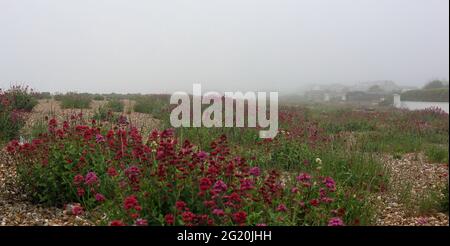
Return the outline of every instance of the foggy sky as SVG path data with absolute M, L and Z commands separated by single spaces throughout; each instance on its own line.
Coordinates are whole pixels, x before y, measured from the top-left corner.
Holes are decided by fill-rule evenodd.
M 0 87 L 8 87 L 12 83 L 25 83 L 41 91 L 135 92 L 148 93 L 154 92 L 191 91 L 193 83 L 201 83 L 204 89 L 229 90 L 294 90 L 306 84 L 342 83 L 347 84 L 376 80 L 392 80 L 401 85 L 413 85 L 420 86 L 432 78 L 449 78 L 449 0 L 443 0 L 291 0 L 224 0 L 220 1 L 208 0 L 183 1 L 169 0 L 138 1 L 134 0 L 0 0 Z

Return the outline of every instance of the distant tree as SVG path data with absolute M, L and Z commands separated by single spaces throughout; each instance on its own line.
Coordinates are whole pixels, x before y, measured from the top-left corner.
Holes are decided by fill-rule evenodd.
M 434 89 L 445 88 L 447 87 L 445 83 L 442 80 L 436 79 L 434 80 L 433 80 L 427 83 L 423 88 L 424 89 Z
M 368 92 L 375 93 L 381 93 L 385 91 L 378 85 L 374 85 L 372 86 L 368 89 Z

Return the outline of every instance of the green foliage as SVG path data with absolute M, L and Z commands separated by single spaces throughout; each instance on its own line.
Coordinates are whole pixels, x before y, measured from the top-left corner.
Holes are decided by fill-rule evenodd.
M 64 94 L 62 94 L 58 93 L 54 95 L 53 98 L 55 101 L 60 101 L 58 102 L 62 101 L 62 100 L 64 96 Z
M 45 119 L 39 119 L 35 121 L 34 122 L 29 128 L 22 128 L 21 135 L 24 139 L 25 141 L 29 141 L 32 139 L 38 138 L 43 134 L 47 133 L 48 129 L 47 122 Z
M 21 115 L 18 113 L 10 111 L 6 111 L 0 110 L 0 144 L 6 141 L 20 137 L 19 136 L 19 132 L 25 122 Z
M 440 206 L 440 210 L 447 213 L 448 215 L 449 211 L 449 184 L 448 181 L 445 187 L 442 192 L 442 194 L 444 194 L 443 198 L 441 199 Z
M 121 100 L 115 99 L 111 99 L 113 100 L 109 100 L 107 104 L 104 106 L 114 112 L 117 112 L 122 113 L 124 110 L 124 104 Z
M 9 100 L 10 107 L 16 110 L 19 110 L 27 112 L 31 112 L 34 107 L 37 103 L 37 101 L 32 95 L 33 92 L 28 89 L 28 87 L 17 86 L 13 86 L 7 91 L 6 92 L 7 99 Z
M 52 99 L 52 96 L 50 92 L 35 92 L 34 94 L 33 92 L 33 97 L 38 100 L 47 100 Z
M 158 119 L 168 118 L 169 113 L 169 99 L 167 96 L 163 95 L 149 95 L 147 96 L 140 96 L 135 99 L 136 100 L 136 104 L 134 106 L 134 111 L 139 113 L 143 113 L 150 114 L 154 117 Z
M 114 122 L 118 119 L 118 115 L 114 114 L 114 113 L 110 108 L 105 105 L 100 107 L 94 112 L 93 119 L 97 120 L 98 121 L 103 121 Z
M 384 92 L 383 88 L 382 88 L 378 85 L 375 85 L 371 86 L 368 90 L 369 92 L 374 93 L 382 93 Z
M 434 80 L 433 80 L 427 83 L 423 88 L 424 90 L 433 89 L 438 89 L 445 88 L 447 87 L 448 89 L 448 85 L 446 86 L 444 82 L 440 80 L 436 80 L 438 79 Z
M 37 103 L 36 99 L 32 96 L 31 91 L 26 87 L 18 86 L 14 86 L 6 91 L 2 91 L 0 88 L 0 142 L 7 141 L 19 137 L 20 128 L 21 129 L 25 123 L 25 112 L 31 112 L 33 108 Z
M 64 95 L 60 96 L 61 106 L 64 109 L 85 109 L 90 108 L 90 104 L 92 100 L 91 96 L 87 94 L 80 94 L 71 92 Z
M 105 100 L 105 97 L 101 95 L 97 94 L 96 94 L 92 96 L 92 99 L 97 101 L 101 101 Z
M 382 96 L 383 95 L 378 94 L 362 92 L 363 91 L 353 91 L 348 93 L 347 94 L 347 101 L 362 101 L 360 102 L 369 101 L 375 101 L 379 100 Z
M 448 159 L 449 155 L 448 148 L 445 148 L 441 146 L 432 145 L 428 147 L 427 147 L 425 151 L 425 153 L 429 161 L 436 163 L 448 163 Z
M 404 101 L 413 101 L 434 102 L 449 102 L 449 89 L 447 88 L 435 88 L 435 89 L 413 90 L 407 91 L 401 94 L 401 100 Z

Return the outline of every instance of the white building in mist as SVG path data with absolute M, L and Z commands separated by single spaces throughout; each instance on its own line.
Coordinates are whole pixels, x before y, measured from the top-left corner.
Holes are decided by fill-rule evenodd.
M 394 100 L 393 104 L 395 108 L 400 108 L 412 110 L 421 110 L 431 108 L 439 108 L 444 111 L 448 114 L 449 112 L 449 102 L 432 102 L 412 101 L 401 101 L 401 96 L 398 94 L 394 94 Z

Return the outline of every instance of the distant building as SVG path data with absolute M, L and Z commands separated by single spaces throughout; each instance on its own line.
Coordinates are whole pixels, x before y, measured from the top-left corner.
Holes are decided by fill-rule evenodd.
M 413 101 L 402 101 L 401 99 L 401 95 L 397 94 L 394 94 L 393 106 L 396 108 L 399 108 L 413 110 L 422 110 L 432 108 L 438 108 L 442 110 L 448 114 L 449 112 L 449 103 L 447 102 L 433 102 Z

